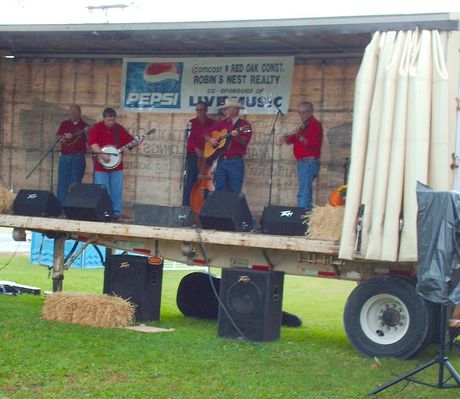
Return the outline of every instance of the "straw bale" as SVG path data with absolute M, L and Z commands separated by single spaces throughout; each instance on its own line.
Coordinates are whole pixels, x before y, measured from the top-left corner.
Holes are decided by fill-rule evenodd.
M 344 212 L 345 207 L 334 207 L 327 205 L 322 207 L 320 206 L 314 207 L 312 214 L 310 217 L 309 228 L 307 232 L 308 238 L 314 239 L 340 241 L 343 222 Z
M 0 187 L 0 213 L 5 214 L 11 213 L 12 209 L 12 206 L 15 199 L 16 194 L 4 187 Z
M 46 320 L 53 320 L 63 322 L 81 324 L 93 327 L 104 327 L 108 328 L 121 327 L 125 327 L 133 323 L 135 310 L 133 304 L 119 297 L 115 296 L 101 295 L 85 293 L 65 293 L 61 292 L 49 295 L 45 299 L 42 316 Z

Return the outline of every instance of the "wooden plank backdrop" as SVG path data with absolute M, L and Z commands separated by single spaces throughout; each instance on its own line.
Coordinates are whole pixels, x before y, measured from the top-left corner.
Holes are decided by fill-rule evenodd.
M 58 151 L 46 158 L 29 179 L 25 177 L 55 141 L 55 133 L 60 122 L 66 118 L 68 107 L 75 103 L 82 107 L 83 118 L 91 124 L 101 119 L 102 110 L 109 106 L 119 110 L 122 78 L 121 60 L 103 59 L 27 59 L 0 60 L 0 137 L 2 149 L 0 156 L 0 175 L 4 186 L 13 187 L 15 191 L 24 188 L 56 189 Z M 307 100 L 314 104 L 316 117 L 322 122 L 325 134 L 321 160 L 321 171 L 314 188 L 314 202 L 319 205 L 325 204 L 331 191 L 343 183 L 344 174 L 343 165 L 350 152 L 352 111 L 355 76 L 359 67 L 360 59 L 324 59 L 320 60 L 297 60 L 295 65 L 289 113 L 277 119 L 275 143 L 272 204 L 295 205 L 297 188 L 296 170 L 291 146 L 278 145 L 279 137 L 292 131 L 299 122 L 295 107 L 300 101 Z M 124 189 L 124 215 L 131 216 L 133 202 L 165 205 L 181 205 L 180 183 L 185 123 L 194 115 L 187 114 L 125 113 L 118 111 L 118 120 L 134 135 L 156 128 L 156 134 L 147 138 L 142 146 L 126 154 L 125 161 L 126 169 Z M 250 115 L 246 117 L 253 125 L 254 133 L 246 158 L 246 170 L 243 190 L 253 213 L 258 215 L 268 202 L 271 149 L 269 141 L 273 116 Z M 92 182 L 92 163 L 89 154 L 84 182 Z

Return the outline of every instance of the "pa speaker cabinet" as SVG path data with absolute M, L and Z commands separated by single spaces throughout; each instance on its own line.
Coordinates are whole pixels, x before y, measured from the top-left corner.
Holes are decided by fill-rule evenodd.
M 162 286 L 163 266 L 152 265 L 148 263 L 148 258 L 143 256 L 123 255 L 112 255 L 107 258 L 105 265 L 103 293 L 110 295 L 116 295 L 128 300 L 134 304 L 136 308 L 135 315 L 136 321 L 144 321 L 159 320 L 160 316 L 161 294 Z
M 112 219 L 113 215 L 113 208 L 106 187 L 100 184 L 74 184 L 71 187 L 64 201 L 63 206 L 65 216 L 69 219 L 96 221 L 108 221 Z
M 175 207 L 141 204 L 134 204 L 134 218 L 136 224 L 147 225 L 170 227 L 190 227 L 192 224 L 192 215 L 191 208 L 186 206 L 179 207 Z
M 20 190 L 17 195 L 13 203 L 13 212 L 17 215 L 34 216 L 45 217 L 61 215 L 62 211 L 61 205 L 59 201 L 53 193 L 49 191 L 37 190 Z
M 241 335 L 231 322 L 230 317 L 244 336 L 250 340 L 262 342 L 275 340 L 279 338 L 282 318 L 282 302 L 284 273 L 277 271 L 263 271 L 246 269 L 228 268 L 222 271 L 220 295 L 221 302 L 218 314 L 218 336 L 230 338 L 240 338 Z M 223 306 L 227 309 L 228 314 L 224 311 Z
M 244 194 L 239 194 L 232 192 L 218 191 L 220 192 L 214 192 L 208 196 L 199 215 L 199 217 L 202 227 L 206 229 L 213 229 L 225 231 L 250 231 L 253 226 L 253 219 L 247 203 Z
M 289 235 L 294 236 L 300 236 L 305 235 L 307 228 L 304 217 L 306 213 L 305 209 L 296 207 L 280 206 L 268 206 L 264 208 L 261 220 L 261 232 L 267 234 Z

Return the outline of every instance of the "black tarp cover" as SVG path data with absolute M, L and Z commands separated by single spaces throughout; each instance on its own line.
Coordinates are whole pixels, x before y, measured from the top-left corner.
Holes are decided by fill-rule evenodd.
M 440 191 L 434 190 L 418 182 L 417 189 L 418 213 L 417 218 L 418 258 L 417 290 L 421 296 L 434 303 L 455 304 L 460 304 L 460 192 L 452 191 Z

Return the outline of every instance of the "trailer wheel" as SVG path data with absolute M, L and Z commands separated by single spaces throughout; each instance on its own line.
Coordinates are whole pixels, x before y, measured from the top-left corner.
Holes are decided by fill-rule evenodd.
M 432 319 L 423 298 L 417 294 L 415 287 L 412 283 L 401 278 L 390 276 L 385 276 L 368 280 L 358 285 L 351 293 L 346 303 L 344 313 L 344 327 L 350 341 L 358 351 L 367 356 L 387 356 L 405 359 L 414 355 L 424 344 L 430 331 L 429 324 Z

